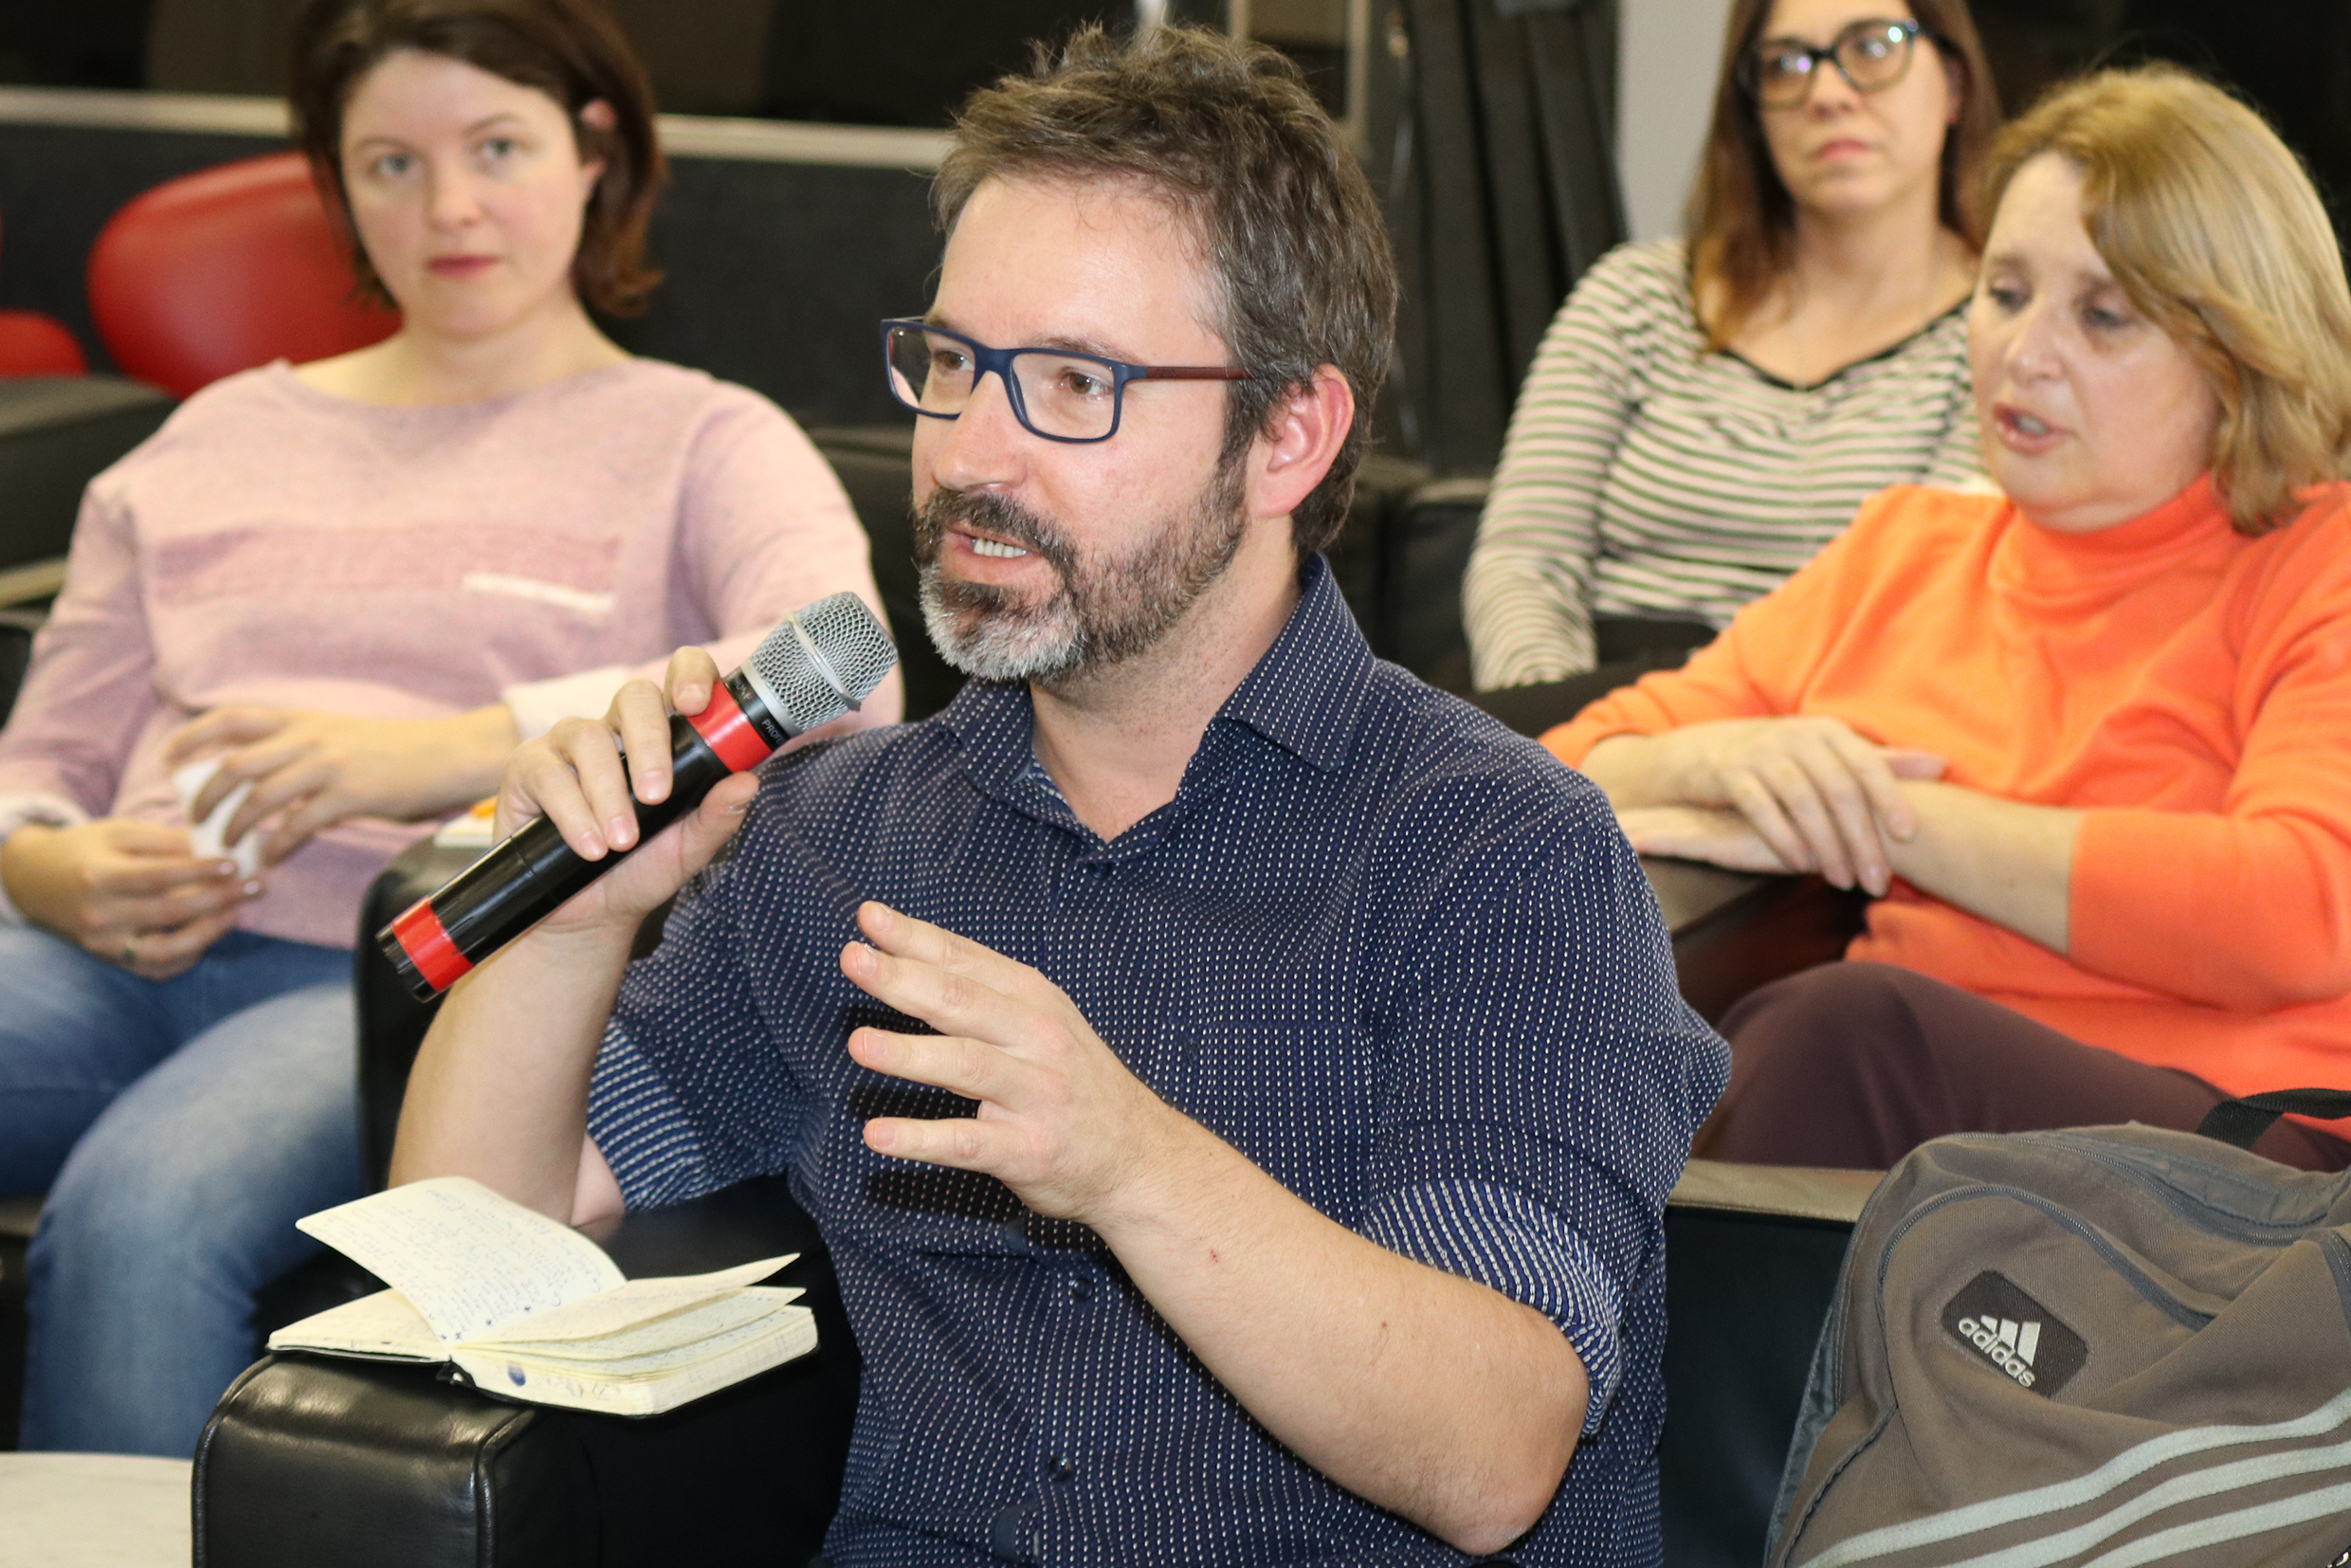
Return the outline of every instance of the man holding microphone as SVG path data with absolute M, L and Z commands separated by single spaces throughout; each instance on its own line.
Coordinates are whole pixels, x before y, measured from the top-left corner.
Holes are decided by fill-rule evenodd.
M 831 1558 L 852 1564 L 1103 1561 L 1654 1562 L 1663 1328 L 1662 1205 L 1728 1067 L 1723 1047 L 1677 998 L 1666 932 L 1597 792 L 1497 724 L 1372 658 L 1318 552 L 1338 532 L 1388 354 L 1396 285 L 1376 205 L 1357 164 L 1289 65 L 1206 32 L 1160 28 L 1130 46 L 1082 33 L 1055 67 L 975 96 L 939 178 L 948 244 L 932 311 L 882 333 L 893 386 L 918 415 L 913 474 L 930 634 L 973 682 L 934 720 L 798 752 L 738 778 L 457 987 L 417 1062 L 393 1179 L 461 1174 L 574 1223 L 784 1170 L 830 1245 L 866 1371 Z M 667 712 L 700 713 L 718 672 L 688 649 L 666 683 L 626 689 L 605 724 L 568 723 L 517 754 L 500 797 L 503 824 L 543 812 L 589 857 L 635 846 L 632 803 L 666 793 Z M 627 964 L 636 924 L 683 886 L 658 952 Z

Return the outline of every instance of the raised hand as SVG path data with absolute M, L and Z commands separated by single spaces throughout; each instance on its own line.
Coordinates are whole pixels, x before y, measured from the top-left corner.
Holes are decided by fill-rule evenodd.
M 500 781 L 494 832 L 501 839 L 534 816 L 548 816 L 573 850 L 591 862 L 638 846 L 634 800 L 650 804 L 667 798 L 671 785 L 669 714 L 700 714 L 720 676 L 706 651 L 689 647 L 673 654 L 663 688 L 646 681 L 630 681 L 616 694 L 603 720 L 567 720 L 514 751 Z M 619 924 L 630 930 L 712 859 L 734 831 L 759 785 L 746 773 L 724 779 L 711 790 L 699 807 L 574 898 L 545 923 L 556 930 Z
M 865 1125 L 867 1145 L 884 1154 L 994 1175 L 1037 1212 L 1103 1226 L 1151 1210 L 1156 1172 L 1169 1168 L 1165 1157 L 1203 1132 L 1133 1075 L 1058 987 L 1035 970 L 965 939 L 872 902 L 858 910 L 858 925 L 867 942 L 847 945 L 840 959 L 844 975 L 878 1000 L 941 1031 L 932 1036 L 860 1027 L 848 1039 L 851 1057 L 874 1071 L 939 1087 L 978 1102 L 977 1117 L 933 1120 L 876 1118 Z

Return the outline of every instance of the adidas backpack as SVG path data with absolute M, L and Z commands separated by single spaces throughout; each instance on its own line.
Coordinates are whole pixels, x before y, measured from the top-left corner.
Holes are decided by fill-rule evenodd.
M 2200 1136 L 2139 1126 L 1941 1138 L 1920 1147 L 1890 1171 L 1857 1222 L 1834 1306 L 1817 1348 L 1765 1558 L 1770 1568 L 2241 1568 L 2251 1564 L 2351 1568 L 2351 1176 L 2300 1173 L 2243 1150 L 2283 1110 L 2351 1116 L 2351 1092 L 2292 1091 L 2218 1106 Z

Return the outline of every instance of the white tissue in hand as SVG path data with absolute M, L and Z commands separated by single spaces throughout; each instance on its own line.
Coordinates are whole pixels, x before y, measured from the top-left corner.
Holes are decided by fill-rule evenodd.
M 173 774 L 173 781 L 185 812 L 190 813 L 191 853 L 197 858 L 209 860 L 223 858 L 233 860 L 242 878 L 249 879 L 259 873 L 263 834 L 259 828 L 249 830 L 233 848 L 223 844 L 222 835 L 252 789 L 251 782 L 242 784 L 228 793 L 201 823 L 192 820 L 193 802 L 225 759 L 215 758 L 189 763 Z

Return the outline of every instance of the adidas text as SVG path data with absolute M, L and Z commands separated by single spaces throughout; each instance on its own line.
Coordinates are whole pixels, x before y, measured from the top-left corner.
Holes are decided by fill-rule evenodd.
M 2032 1363 L 2041 1330 L 2040 1322 L 2018 1323 L 2006 1320 L 1982 1320 L 1963 1317 L 1956 1326 L 1962 1335 L 2022 1387 L 2032 1389 L 2035 1380 Z

